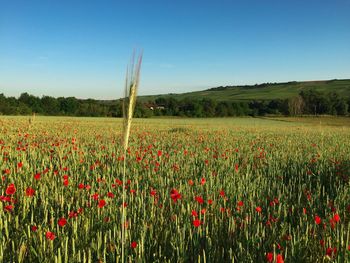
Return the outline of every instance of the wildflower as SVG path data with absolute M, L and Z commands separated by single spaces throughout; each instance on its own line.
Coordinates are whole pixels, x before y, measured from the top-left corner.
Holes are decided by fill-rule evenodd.
M 201 221 L 199 219 L 195 219 L 194 221 L 193 219 L 193 224 L 195 227 L 199 227 L 201 225 Z
M 40 180 L 41 174 L 40 173 L 36 173 L 34 176 L 35 181 L 36 180 Z
M 100 201 L 99 199 L 98 207 L 101 208 L 105 206 L 106 205 L 106 201 L 102 199 Z
M 138 245 L 136 241 L 132 241 L 134 242 L 131 242 L 131 248 L 135 249 L 137 246 Z
M 58 220 L 58 225 L 61 227 L 65 226 L 67 222 L 67 220 L 63 217 Z
M 261 213 L 262 212 L 262 208 L 259 206 L 255 208 L 256 212 Z
M 273 256 L 274 258 L 273 253 L 269 252 L 266 254 L 266 258 L 267 262 L 273 262 Z
M 333 221 L 337 222 L 336 223 L 340 221 L 340 216 L 336 213 L 333 217 Z
M 172 189 L 171 191 L 171 195 L 170 195 L 173 201 L 176 203 L 178 199 L 181 199 L 181 195 L 176 189 Z
M 67 179 L 66 178 L 63 182 L 64 186 L 68 186 L 69 184 L 69 180 Z
M 314 218 L 316 224 L 319 225 L 322 221 L 320 217 L 316 215 Z
M 108 192 L 107 195 L 109 198 L 114 198 L 115 195 L 111 192 Z
M 334 256 L 337 252 L 337 248 L 333 248 L 329 247 L 326 249 L 326 256 L 330 257 Z
M 200 196 L 196 196 L 195 199 L 199 204 L 203 204 L 204 201 L 202 197 Z
M 49 231 L 47 231 L 46 234 L 46 238 L 49 240 L 54 240 L 56 237 L 54 233 Z
M 26 189 L 26 196 L 29 196 L 30 197 L 34 195 L 35 194 L 35 190 L 33 188 L 29 187 Z
M 282 255 L 280 254 L 278 254 L 276 259 L 276 263 L 284 263 L 284 260 Z
M 9 185 L 6 190 L 6 194 L 9 195 L 13 195 L 16 191 L 15 185 L 13 183 Z
M 10 212 L 13 210 L 14 206 L 12 205 L 7 205 L 4 207 L 5 211 Z
M 69 218 L 74 218 L 78 216 L 78 213 L 74 211 L 70 211 L 68 214 Z

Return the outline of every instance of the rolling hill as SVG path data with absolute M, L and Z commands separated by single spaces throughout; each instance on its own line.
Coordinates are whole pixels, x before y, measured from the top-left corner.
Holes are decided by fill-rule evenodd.
M 140 102 L 153 101 L 158 98 L 162 97 L 166 98 L 171 97 L 179 100 L 186 99 L 194 99 L 211 98 L 217 101 L 242 101 L 261 100 L 284 99 L 296 96 L 298 94 L 303 90 L 312 89 L 325 93 L 335 91 L 341 95 L 341 96 L 350 97 L 350 79 L 345 79 L 339 80 L 335 79 L 336 80 L 310 81 L 296 82 L 298 81 L 279 83 L 267 83 L 254 85 L 234 86 L 223 86 L 200 91 L 177 94 L 167 94 L 143 96 L 137 97 Z

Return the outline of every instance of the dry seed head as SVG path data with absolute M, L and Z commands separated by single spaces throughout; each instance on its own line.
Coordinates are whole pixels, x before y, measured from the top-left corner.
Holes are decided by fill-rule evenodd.
M 133 114 L 136 103 L 137 91 L 139 83 L 141 63 L 142 63 L 142 52 L 138 59 L 135 65 L 135 56 L 133 55 L 130 65 L 127 69 L 125 87 L 125 96 L 123 102 L 123 116 L 124 120 L 123 127 L 123 148 L 125 152 L 128 147 L 129 136 L 130 134 L 130 130 Z

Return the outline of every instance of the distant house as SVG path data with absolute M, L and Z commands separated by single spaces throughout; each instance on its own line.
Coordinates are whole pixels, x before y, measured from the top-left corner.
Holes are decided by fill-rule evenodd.
M 165 110 L 165 106 L 163 105 L 159 105 L 151 103 L 148 103 L 144 104 L 145 106 L 146 107 L 151 110 L 152 110 L 152 111 L 156 109 L 159 110 Z

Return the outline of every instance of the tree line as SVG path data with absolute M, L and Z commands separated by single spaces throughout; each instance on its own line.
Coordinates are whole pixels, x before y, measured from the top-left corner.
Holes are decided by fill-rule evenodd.
M 345 116 L 349 114 L 350 98 L 345 98 L 341 96 L 336 92 L 324 93 L 312 89 L 301 91 L 297 96 L 287 99 L 236 101 L 232 102 L 224 101 L 216 101 L 210 98 L 196 99 L 187 98 L 179 100 L 172 97 L 159 97 L 153 101 L 143 102 L 138 101 L 135 108 L 135 117 L 170 116 L 199 117 L 217 117 L 240 116 L 255 116 L 278 115 L 292 116 L 305 115 L 336 115 Z M 4 94 L 0 94 L 0 114 L 5 115 L 31 115 L 33 112 L 39 115 L 62 116 L 80 116 L 103 117 L 122 117 L 122 100 L 107 101 L 103 101 L 91 99 L 78 99 L 74 97 L 62 97 L 56 98 L 48 96 L 37 97 L 23 92 L 18 98 L 4 96 Z

